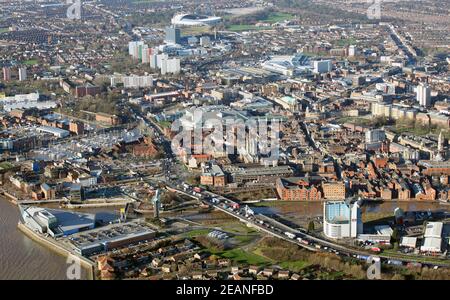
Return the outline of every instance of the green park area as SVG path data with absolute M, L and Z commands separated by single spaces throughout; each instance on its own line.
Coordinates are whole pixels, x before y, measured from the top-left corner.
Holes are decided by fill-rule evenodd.
M 184 36 L 197 36 L 207 34 L 213 34 L 213 32 L 212 27 L 208 26 L 194 26 L 192 27 L 185 27 L 181 29 L 181 35 Z
M 38 60 L 36 59 L 32 59 L 28 60 L 21 62 L 26 65 L 34 65 L 38 63 Z
M 261 20 L 261 22 L 273 23 L 282 22 L 286 20 L 290 20 L 294 18 L 294 15 L 288 13 L 276 12 L 272 14 L 271 14 L 265 19 Z
M 238 32 L 243 31 L 262 30 L 267 29 L 271 27 L 259 26 L 254 25 L 257 23 L 266 23 L 273 24 L 278 22 L 282 22 L 286 20 L 290 20 L 294 18 L 294 15 L 288 13 L 278 12 L 271 12 L 267 13 L 261 12 L 263 13 L 256 13 L 258 14 L 246 16 L 246 19 L 241 20 L 227 26 L 227 30 Z
M 212 251 L 211 253 L 213 254 L 221 257 L 230 259 L 235 262 L 244 264 L 255 265 L 266 265 L 272 262 L 266 258 L 251 252 L 248 252 L 244 250 L 239 248 L 234 249 L 222 251 Z
M 233 25 L 229 25 L 227 28 L 227 30 L 236 32 L 245 31 L 261 30 L 268 29 L 268 27 L 262 27 L 254 25 L 244 24 L 237 24 Z
M 350 45 L 354 45 L 357 44 L 357 40 L 356 39 L 352 37 L 352 38 L 341 39 L 334 42 L 336 43 L 333 43 L 337 46 L 341 47 L 345 47 Z
M 443 136 L 448 139 L 450 138 L 450 132 L 447 128 L 442 128 L 434 124 L 425 124 L 420 121 L 416 121 L 407 119 L 400 119 L 396 121 L 396 125 L 390 128 L 397 134 L 409 133 L 418 136 L 422 136 L 430 134 L 439 135 L 442 129 Z
M 0 34 L 3 33 L 7 32 L 10 30 L 7 28 L 0 28 Z

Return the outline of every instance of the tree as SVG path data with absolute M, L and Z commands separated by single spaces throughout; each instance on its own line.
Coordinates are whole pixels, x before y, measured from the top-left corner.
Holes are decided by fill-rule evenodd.
M 314 221 L 310 221 L 308 225 L 308 233 L 314 231 L 315 229 Z
M 391 244 L 395 245 L 394 244 L 399 242 L 400 236 L 399 232 L 397 228 L 396 227 L 393 231 L 393 232 L 391 236 Z

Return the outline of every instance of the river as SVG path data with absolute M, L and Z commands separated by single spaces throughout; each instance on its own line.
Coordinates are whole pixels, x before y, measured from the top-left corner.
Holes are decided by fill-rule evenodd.
M 33 241 L 16 228 L 19 218 L 19 213 L 18 208 L 3 198 L 0 199 L 0 280 L 26 279 L 31 280 L 62 280 L 67 278 L 66 275 L 68 265 L 66 262 L 66 258 Z M 87 276 L 86 270 L 82 269 L 81 278 L 86 280 Z

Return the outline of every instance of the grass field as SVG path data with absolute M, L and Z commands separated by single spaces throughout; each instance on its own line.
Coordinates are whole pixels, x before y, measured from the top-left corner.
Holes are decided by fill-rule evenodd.
M 238 32 L 243 31 L 260 30 L 262 30 L 270 28 L 271 27 L 261 27 L 253 25 L 231 25 L 227 27 L 227 30 L 232 31 Z
M 260 21 L 262 22 L 273 23 L 282 22 L 286 20 L 290 20 L 294 18 L 294 15 L 287 13 L 278 12 L 271 14 L 269 17 L 263 20 Z
M 0 33 L 8 32 L 10 30 L 7 28 L 0 28 Z
M 218 255 L 224 258 L 227 258 L 239 263 L 246 263 L 252 265 L 265 265 L 271 263 L 271 261 L 261 256 L 251 252 L 247 252 L 241 249 L 230 249 L 232 250 L 228 250 L 220 252 L 212 253 Z
M 233 238 L 239 242 L 239 243 L 244 244 L 248 243 L 253 240 L 254 237 L 253 236 L 243 235 L 238 235 Z
M 207 26 L 199 26 L 195 27 L 190 27 L 182 28 L 181 32 L 181 36 L 194 36 L 206 34 L 211 34 L 213 33 L 213 29 L 211 27 Z
M 345 39 L 342 39 L 335 42 L 336 45 L 342 47 L 351 45 L 355 45 L 357 42 L 358 41 L 354 38 L 349 38 Z
M 276 12 L 272 14 L 270 14 L 267 18 L 263 19 L 257 21 L 263 23 L 269 23 L 271 24 L 284 21 L 286 20 L 290 20 L 295 17 L 294 16 L 294 15 L 286 13 Z M 243 31 L 262 30 L 267 29 L 271 29 L 271 27 L 259 26 L 254 25 L 250 24 L 233 24 L 235 25 L 231 25 L 227 26 L 227 30 L 238 32 Z
M 212 231 L 208 229 L 198 229 L 190 231 L 185 234 L 186 237 L 190 238 L 198 236 L 207 235 L 207 234 Z
M 357 125 L 366 125 L 370 124 L 372 120 L 370 119 L 363 118 L 359 117 L 344 117 L 336 120 L 336 121 L 338 124 L 342 124 L 350 122 L 350 123 L 354 123 Z
M 301 261 L 296 261 L 284 262 L 280 263 L 280 266 L 285 269 L 288 269 L 294 272 L 298 272 L 303 269 L 311 265 L 308 262 L 299 260 Z
M 28 65 L 34 65 L 38 63 L 38 60 L 34 59 L 29 60 L 25 61 L 24 60 L 23 64 Z

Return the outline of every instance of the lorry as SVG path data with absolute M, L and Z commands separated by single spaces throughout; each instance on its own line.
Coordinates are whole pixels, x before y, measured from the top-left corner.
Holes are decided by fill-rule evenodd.
M 403 265 L 402 261 L 396 260 L 388 260 L 388 264 L 393 265 L 399 266 Z
M 285 232 L 284 234 L 288 237 L 292 239 L 295 239 L 296 236 L 294 236 L 296 235 L 290 232 Z
M 378 247 L 373 247 L 370 249 L 372 252 L 379 253 L 381 252 L 381 249 Z
M 310 243 L 308 240 L 304 239 L 303 238 L 301 243 L 303 243 L 305 245 L 309 245 Z
M 422 264 L 417 262 L 409 262 L 408 264 L 407 262 L 407 267 L 410 268 L 422 268 Z
M 230 206 L 234 209 L 239 209 L 240 207 L 240 205 L 236 203 L 231 203 Z
M 367 255 L 357 255 L 357 259 L 363 260 L 364 261 L 368 261 L 366 260 L 370 257 Z

